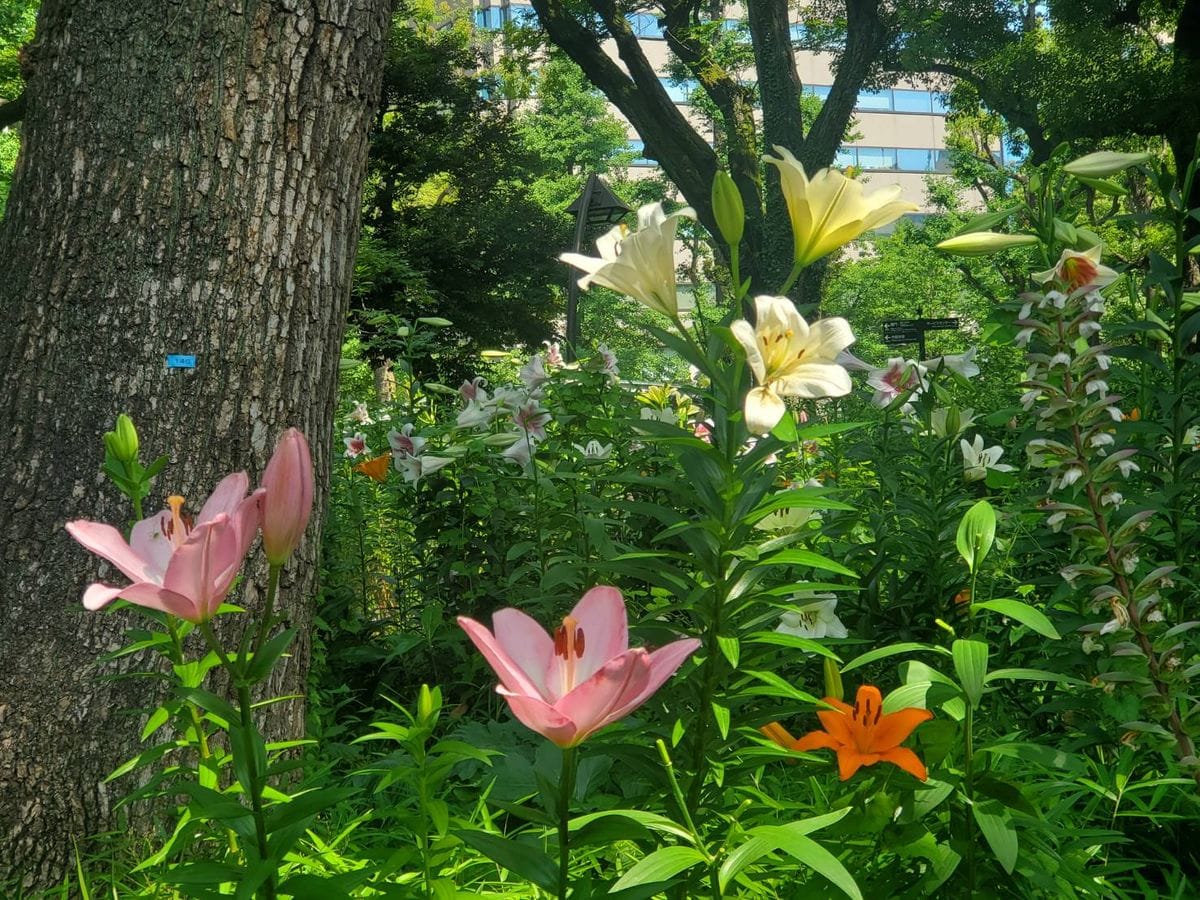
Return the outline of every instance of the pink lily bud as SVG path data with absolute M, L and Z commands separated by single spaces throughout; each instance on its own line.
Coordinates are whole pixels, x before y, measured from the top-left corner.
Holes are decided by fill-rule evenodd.
M 307 526 L 313 503 L 314 483 L 311 453 L 304 435 L 295 428 L 289 428 L 280 439 L 263 475 L 262 487 L 265 491 L 262 501 L 262 527 L 264 551 L 270 564 L 274 566 L 282 565 L 295 549 Z

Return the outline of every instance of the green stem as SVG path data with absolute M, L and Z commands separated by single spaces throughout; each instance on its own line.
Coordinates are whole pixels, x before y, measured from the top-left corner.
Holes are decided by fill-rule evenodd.
M 263 614 L 259 624 L 252 650 L 252 654 L 257 656 L 264 642 L 272 624 L 274 606 L 277 597 L 281 568 L 281 564 L 270 564 L 269 569 L 267 595 Z
M 196 736 L 196 743 L 201 761 L 208 761 L 213 757 L 197 706 L 191 700 L 185 700 L 184 705 L 187 710 L 192 728 Z M 178 632 L 176 619 L 172 616 L 168 616 L 166 621 L 169 634 L 173 644 L 175 652 L 173 662 L 182 665 L 184 660 L 184 651 L 182 639 Z M 237 854 L 239 850 L 236 834 L 230 829 L 226 829 L 230 853 Z
M 803 270 L 804 266 L 798 260 L 793 266 L 784 283 L 780 288 L 778 292 L 780 296 L 786 295 L 788 291 L 794 284 Z
M 705 855 L 710 871 L 710 883 L 714 900 L 722 896 L 720 885 L 719 870 L 715 863 L 715 859 L 706 849 L 701 835 L 694 822 L 687 802 L 675 774 L 673 764 L 666 746 L 661 738 L 656 742 L 668 781 L 686 827 L 692 836 L 696 848 Z
M 569 877 L 569 819 L 570 801 L 573 793 L 576 771 L 576 747 L 563 748 L 560 784 L 558 834 L 559 854 L 559 869 L 558 892 L 559 900 L 566 900 L 568 895 Z
M 964 725 L 965 759 L 965 773 L 964 786 L 968 801 L 967 820 L 968 835 L 967 848 L 967 861 L 968 895 L 974 897 L 976 880 L 975 859 L 976 829 L 974 811 L 973 768 L 973 730 L 974 708 L 969 702 L 966 709 Z
M 251 784 L 250 798 L 255 828 L 259 859 L 266 861 L 269 857 L 269 848 L 262 800 L 263 786 L 263 773 L 258 772 L 257 757 L 250 736 L 257 735 L 252 716 L 252 707 L 249 686 L 239 681 L 237 690 L 242 729 L 247 737 L 246 744 L 247 756 L 245 762 Z M 276 873 L 273 869 L 262 886 L 262 894 L 269 900 L 276 900 Z

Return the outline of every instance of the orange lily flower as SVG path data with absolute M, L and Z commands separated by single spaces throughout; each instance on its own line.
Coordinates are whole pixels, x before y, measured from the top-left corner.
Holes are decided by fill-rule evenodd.
M 837 752 L 840 780 L 848 780 L 861 766 L 869 766 L 881 761 L 892 763 L 923 781 L 927 780 L 927 771 L 919 757 L 912 750 L 899 746 L 919 724 L 934 717 L 930 711 L 919 708 L 906 708 L 893 713 L 882 714 L 883 697 L 877 687 L 867 685 L 859 686 L 854 707 L 832 697 L 823 698 L 834 710 L 819 710 L 817 714 L 825 730 L 813 731 L 796 740 L 780 723 L 774 722 L 759 729 L 764 735 L 785 749 L 800 751 L 831 749 Z
M 392 453 L 386 453 L 373 459 L 360 463 L 354 467 L 354 471 L 360 472 L 381 483 L 385 481 L 392 461 Z

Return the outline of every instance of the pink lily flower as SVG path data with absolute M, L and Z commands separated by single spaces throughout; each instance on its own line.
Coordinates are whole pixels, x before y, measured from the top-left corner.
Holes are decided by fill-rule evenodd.
M 249 479 L 243 471 L 223 478 L 203 506 L 194 523 L 182 510 L 184 497 L 169 496 L 167 510 L 135 523 L 128 544 L 118 530 L 106 524 L 77 519 L 65 525 L 72 537 L 90 551 L 109 561 L 134 583 L 118 588 L 95 582 L 86 589 L 83 599 L 85 608 L 96 611 L 120 597 L 132 603 L 174 615 L 196 624 L 210 620 L 228 593 L 256 535 L 260 517 L 261 489 L 248 496 Z
M 492 617 L 494 633 L 469 617 L 457 617 L 460 625 L 500 678 L 496 691 L 504 697 L 516 719 L 562 748 L 575 747 L 603 726 L 622 719 L 644 703 L 702 643 L 696 639 L 680 639 L 649 653 L 645 648 L 629 649 L 626 608 L 619 590 L 601 585 L 588 591 L 551 636 L 532 618 L 513 607 L 499 610 Z
M 262 500 L 262 524 L 264 553 L 271 565 L 283 565 L 294 550 L 307 527 L 314 499 L 314 479 L 311 452 L 303 434 L 295 427 L 285 430 L 262 476 L 262 488 L 266 490 Z

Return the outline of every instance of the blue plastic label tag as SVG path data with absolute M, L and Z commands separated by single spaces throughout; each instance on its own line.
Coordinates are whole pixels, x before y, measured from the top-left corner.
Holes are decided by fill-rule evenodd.
M 166 362 L 168 369 L 194 369 L 196 366 L 196 355 L 170 354 L 166 356 Z

